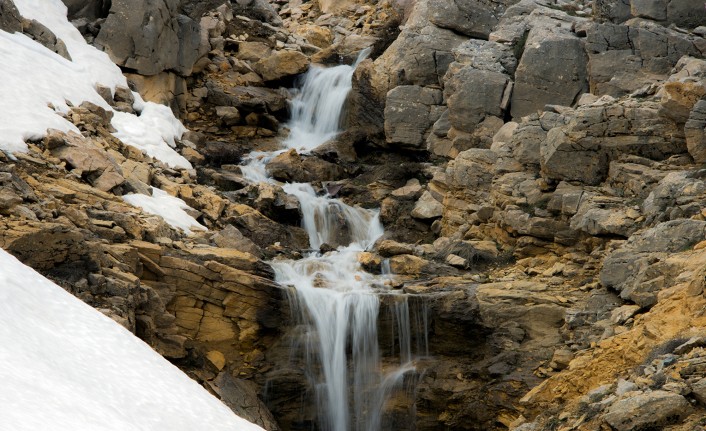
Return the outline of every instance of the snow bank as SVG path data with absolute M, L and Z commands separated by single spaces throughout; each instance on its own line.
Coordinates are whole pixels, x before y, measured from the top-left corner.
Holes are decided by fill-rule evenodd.
M 31 431 L 49 429 L 56 431 L 93 430 L 108 431 L 142 430 L 187 431 L 254 431 L 263 429 L 235 415 L 223 404 L 145 344 L 122 327 L 32 270 L 4 251 L 0 249 L 0 346 L 0 422 L 2 430 Z
M 144 211 L 148 213 L 160 216 L 171 226 L 184 231 L 190 235 L 191 229 L 200 230 L 207 230 L 207 228 L 199 223 L 184 210 L 191 209 L 183 200 L 172 196 L 160 189 L 156 188 L 152 188 L 153 195 L 149 196 L 142 194 L 129 194 L 123 196 L 124 201 L 134 206 L 139 207 Z
M 127 86 L 126 80 L 119 69 L 105 53 L 87 44 L 79 32 L 66 18 L 67 8 L 60 0 L 15 0 L 15 4 L 23 17 L 37 20 L 49 28 L 56 36 L 64 41 L 73 61 L 67 60 L 24 35 L 0 32 L 0 95 L 0 150 L 10 153 L 28 150 L 25 141 L 39 139 L 45 135 L 47 128 L 53 128 L 65 131 L 78 130 L 69 122 L 57 114 L 69 112 L 67 101 L 76 107 L 86 100 L 107 109 L 112 110 L 94 89 L 98 83 L 114 90 L 116 86 Z M 135 110 L 141 111 L 140 116 L 117 113 L 112 124 L 117 129 L 116 137 L 173 167 L 192 169 L 191 164 L 173 149 L 174 139 L 180 137 L 185 129 L 168 108 L 149 102 L 145 102 L 136 94 Z M 155 127 L 156 131 L 148 130 Z

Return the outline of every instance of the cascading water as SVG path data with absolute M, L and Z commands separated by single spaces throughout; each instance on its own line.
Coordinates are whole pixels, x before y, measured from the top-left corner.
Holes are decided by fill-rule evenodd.
M 381 429 L 382 411 L 386 399 L 408 372 L 413 370 L 408 328 L 401 327 L 409 324 L 409 308 L 399 310 L 399 332 L 407 335 L 400 350 L 401 365 L 384 374 L 381 370 L 377 330 L 380 300 L 372 286 L 383 285 L 390 273 L 378 278 L 362 270 L 357 260 L 358 254 L 371 246 L 384 233 L 377 211 L 352 207 L 337 199 L 318 195 L 310 184 L 295 183 L 282 185 L 285 192 L 296 197 L 300 203 L 303 227 L 309 235 L 310 249 L 317 250 L 324 244 L 337 245 L 338 249 L 323 255 L 313 251 L 300 260 L 276 260 L 271 263 L 280 284 L 294 287 L 292 301 L 302 320 L 311 326 L 308 336 L 307 357 L 316 392 L 320 429 L 334 431 L 375 431 Z M 290 135 L 284 142 L 285 147 L 308 152 L 335 136 L 339 131 L 341 114 L 349 91 L 355 66 L 342 65 L 330 68 L 312 67 L 306 75 L 302 88 L 292 102 L 292 119 L 289 125 Z M 242 171 L 245 178 L 253 182 L 274 181 L 267 176 L 265 165 L 280 152 L 269 153 L 257 152 L 246 158 Z M 364 51 L 358 61 L 368 55 Z

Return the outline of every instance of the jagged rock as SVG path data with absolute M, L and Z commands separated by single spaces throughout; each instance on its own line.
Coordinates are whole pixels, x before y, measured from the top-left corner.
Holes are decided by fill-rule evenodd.
M 388 92 L 384 114 L 385 122 L 385 133 L 387 142 L 395 146 L 411 149 L 420 149 L 425 141 L 428 129 L 436 122 L 441 114 L 440 107 L 442 100 L 442 92 L 437 89 L 415 86 L 402 85 L 394 88 Z
M 267 408 L 259 398 L 257 394 L 257 387 L 253 382 L 240 379 L 235 379 L 226 371 L 219 373 L 216 379 L 209 383 L 209 385 L 222 401 L 232 410 L 238 415 L 271 431 L 280 431 L 275 419 Z
M 407 183 L 402 188 L 396 189 L 391 192 L 391 195 L 397 198 L 404 199 L 414 200 L 418 199 L 421 194 L 423 189 L 418 179 L 414 178 L 407 181 Z
M 429 191 L 425 191 L 417 201 L 411 213 L 412 217 L 425 220 L 437 218 L 442 216 L 444 208 L 441 202 L 435 199 Z
M 706 378 L 703 378 L 691 385 L 691 389 L 694 395 L 697 399 L 702 405 L 706 405 Z
M 65 44 L 61 39 L 57 38 L 55 34 L 46 26 L 36 20 L 32 19 L 33 20 L 23 20 L 22 25 L 22 32 L 50 50 L 57 53 L 66 59 L 71 60 L 71 57 Z
M 251 206 L 270 218 L 281 223 L 290 224 L 295 220 L 299 220 L 300 204 L 296 198 L 288 194 L 278 185 L 267 183 L 259 183 L 247 186 L 235 193 L 229 194 L 232 199 Z
M 612 405 L 605 416 L 605 420 L 615 431 L 635 431 L 651 429 L 675 423 L 688 414 L 690 410 L 690 403 L 681 395 L 661 390 L 657 390 L 623 399 Z
M 88 181 L 101 191 L 108 191 L 121 184 L 125 181 L 120 167 L 111 155 L 100 147 L 94 145 L 92 142 L 70 132 L 66 137 L 66 145 L 59 147 L 52 151 L 54 155 L 66 163 L 73 169 L 75 169 L 87 176 Z
M 598 197 L 592 197 L 587 199 L 583 199 L 575 215 L 572 217 L 570 225 L 572 229 L 580 230 L 594 236 L 605 235 L 615 235 L 622 236 L 626 238 L 637 230 L 639 226 L 635 220 L 641 216 L 640 212 L 632 208 L 625 207 L 623 199 L 618 198 Z
M 521 117 L 543 109 L 545 104 L 554 104 L 571 106 L 577 97 L 587 89 L 587 59 L 581 39 L 571 32 L 573 20 L 568 20 L 565 15 L 548 17 L 538 10 L 529 15 L 533 25 L 528 35 L 524 50 L 515 74 L 515 85 L 512 92 L 511 109 L 512 116 L 517 119 Z
M 626 197 L 632 196 L 643 200 L 651 192 L 655 185 L 669 173 L 659 169 L 659 164 L 650 160 L 633 156 L 619 158 L 619 161 L 611 161 L 606 184 L 615 190 L 619 190 L 619 196 Z
M 672 155 L 684 152 L 686 146 L 681 138 L 682 133 L 678 125 L 660 115 L 659 106 L 653 102 L 636 103 L 630 100 L 616 102 L 610 101 L 604 104 L 595 104 L 578 108 L 572 116 L 567 125 L 551 129 L 541 147 L 541 163 L 542 173 L 548 178 L 558 180 L 572 180 L 591 185 L 598 184 L 605 179 L 609 165 L 608 161 L 622 154 L 632 154 L 656 160 L 662 160 Z M 583 166 L 580 170 L 574 169 L 578 165 Z
M 109 12 L 111 1 L 109 0 L 61 0 L 68 7 L 68 12 L 67 16 L 70 21 L 81 18 L 84 18 L 90 21 L 107 17 Z
M 216 107 L 216 116 L 221 120 L 222 124 L 226 126 L 230 126 L 238 124 L 241 120 L 241 116 L 239 111 L 235 107 L 229 106 L 220 106 Z
M 0 29 L 9 33 L 22 32 L 22 18 L 13 1 L 4 1 L 0 3 Z
M 475 295 L 478 305 L 478 310 L 483 327 L 497 328 L 511 321 L 516 322 L 526 335 L 522 337 L 528 345 L 525 349 L 533 350 L 547 360 L 551 359 L 552 350 L 546 348 L 554 345 L 561 337 L 559 331 L 564 322 L 565 308 L 555 296 L 542 292 L 546 289 L 541 283 L 522 281 L 511 281 L 509 282 L 487 283 L 478 286 Z
M 516 63 L 511 51 L 506 47 L 495 42 L 479 41 L 466 41 L 454 50 L 456 61 L 450 65 L 444 79 L 444 94 L 448 107 L 450 125 L 455 129 L 463 132 L 472 133 L 481 122 L 488 116 L 502 118 L 509 104 L 512 85 L 510 74 L 514 72 Z
M 455 159 L 448 164 L 446 172 L 450 185 L 462 187 L 474 188 L 486 184 L 490 184 L 493 176 L 492 167 L 493 163 L 497 160 L 497 156 L 492 150 L 480 149 L 470 149 L 460 153 Z
M 262 251 L 256 244 L 242 234 L 238 229 L 231 225 L 229 225 L 212 236 L 211 239 L 217 246 L 224 248 L 230 248 L 244 251 L 258 257 L 262 257 Z
M 262 249 L 278 242 L 284 246 L 296 249 L 304 249 L 308 247 L 308 236 L 304 230 L 300 228 L 291 226 L 284 226 L 271 220 L 256 210 L 245 205 L 230 205 L 226 209 L 223 219 L 226 222 L 235 226 Z
M 238 86 L 230 87 L 226 87 L 221 84 L 214 81 L 207 81 L 206 86 L 208 90 L 207 102 L 217 106 L 229 106 L 237 108 L 240 112 L 267 112 L 271 113 L 280 111 L 287 106 L 286 97 L 277 90 L 261 87 L 244 87 Z
M 97 37 L 95 43 L 106 51 L 116 64 L 135 70 L 142 75 L 154 75 L 167 70 L 172 70 L 182 75 L 189 75 L 200 54 L 200 25 L 188 17 L 178 14 L 178 0 L 157 1 L 153 0 L 141 0 L 137 3 L 126 0 L 112 0 L 110 12 Z
M 402 254 L 408 254 L 412 255 L 415 251 L 415 247 L 411 244 L 406 244 L 391 240 L 382 240 L 377 245 L 377 249 L 379 254 L 384 257 L 389 257 Z
M 253 69 L 266 81 L 270 81 L 280 79 L 289 76 L 301 74 L 307 70 L 309 66 L 309 60 L 307 56 L 298 51 L 286 51 L 278 51 L 269 56 L 263 58 L 253 65 Z
M 586 43 L 586 50 L 589 56 L 589 77 L 591 93 L 598 95 L 610 95 L 616 97 L 632 92 L 655 82 L 661 76 L 663 80 L 683 55 L 701 56 L 706 49 L 706 41 L 683 33 L 668 29 L 650 21 L 639 19 L 631 19 L 623 25 L 607 24 L 596 24 L 588 28 Z M 616 71 L 616 64 L 621 66 Z
M 694 28 L 704 23 L 697 17 L 704 12 L 700 4 L 686 0 L 669 1 L 667 0 L 630 0 L 630 14 L 634 17 L 646 18 L 660 23 L 665 26 L 673 24 L 679 27 L 688 28 Z
M 278 14 L 268 0 L 239 0 L 233 3 L 233 14 L 240 15 L 277 26 L 282 26 L 282 21 Z
M 375 67 L 376 73 L 373 79 L 373 87 L 380 93 L 385 94 L 391 89 L 399 85 L 417 85 L 424 86 L 441 84 L 441 80 L 453 58 L 452 50 L 467 39 L 450 30 L 442 29 L 429 24 L 428 20 L 430 4 L 429 0 L 415 1 L 412 12 L 403 31 L 387 50 L 375 60 Z
M 264 58 L 268 58 L 272 52 L 270 45 L 263 42 L 255 41 L 244 41 L 238 43 L 238 49 L 237 58 L 245 61 L 256 62 Z
M 303 157 L 297 153 L 294 148 L 288 151 L 280 154 L 271 160 L 266 166 L 267 171 L 272 177 L 281 181 L 294 182 L 329 181 L 337 180 L 342 178 L 345 172 L 343 168 L 337 165 L 315 157 Z
M 689 119 L 691 111 L 698 102 L 706 96 L 706 61 L 685 56 L 679 60 L 672 73 L 660 92 L 662 98 L 661 103 L 665 116 L 679 123 L 685 123 Z
M 487 1 L 473 1 L 431 0 L 429 6 L 431 13 L 429 20 L 438 27 L 449 29 L 468 36 L 482 39 L 487 38 L 490 32 L 497 23 L 506 6 L 512 2 L 508 1 L 495 2 Z
M 653 223 L 692 216 L 700 213 L 701 209 L 700 203 L 706 193 L 706 183 L 703 179 L 705 172 L 700 170 L 689 172 L 672 172 L 665 176 L 653 189 L 642 204 L 642 210 L 648 222 Z
M 619 291 L 622 298 L 631 300 L 641 307 L 650 307 L 656 303 L 658 291 L 670 286 L 672 279 L 676 274 L 671 274 L 668 259 L 669 254 L 684 250 L 696 243 L 706 238 L 706 222 L 686 219 L 662 223 L 637 235 L 633 235 L 622 247 L 609 254 L 604 261 L 600 274 L 600 280 L 603 285 Z
M 319 48 L 326 48 L 330 46 L 334 38 L 331 29 L 321 26 L 308 24 L 306 25 L 302 25 L 296 28 L 295 33 L 296 34 L 303 37 L 310 44 Z
M 686 142 L 689 153 L 697 163 L 706 163 L 706 100 L 699 100 L 694 106 L 685 125 L 684 129 L 686 138 Z

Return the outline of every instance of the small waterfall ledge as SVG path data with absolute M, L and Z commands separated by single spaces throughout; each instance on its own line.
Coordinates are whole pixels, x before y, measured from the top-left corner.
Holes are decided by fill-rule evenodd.
M 318 195 L 311 184 L 303 183 L 282 184 L 284 191 L 299 200 L 303 227 L 307 231 L 311 251 L 298 260 L 280 259 L 271 262 L 278 284 L 292 288 L 289 292 L 293 317 L 305 327 L 302 343 L 292 343 L 301 350 L 290 355 L 303 354 L 310 383 L 315 392 L 317 429 L 331 431 L 376 431 L 382 429 L 385 404 L 395 390 L 402 387 L 405 376 L 415 371 L 414 360 L 418 354 L 428 355 L 426 335 L 416 335 L 417 347 L 413 355 L 412 342 L 412 325 L 417 332 L 422 321 L 426 332 L 426 316 L 419 312 L 411 319 L 407 297 L 384 288 L 385 282 L 390 280 L 389 266 L 381 269 L 382 275 L 374 275 L 364 271 L 358 261 L 359 253 L 370 248 L 384 233 L 378 211 L 349 206 L 339 199 Z M 356 64 L 324 68 L 313 65 L 306 75 L 301 88 L 292 102 L 292 118 L 289 124 L 290 134 L 283 142 L 284 150 L 272 152 L 254 152 L 245 158 L 242 170 L 244 177 L 251 182 L 274 182 L 267 174 L 265 166 L 274 157 L 289 148 L 307 153 L 340 133 L 340 118 L 349 92 L 355 65 L 369 54 L 363 51 Z M 394 298 L 390 306 L 392 318 L 392 350 L 399 359 L 397 366 L 387 365 L 383 371 L 378 335 L 381 294 Z M 345 244 L 323 255 L 317 251 L 323 244 Z

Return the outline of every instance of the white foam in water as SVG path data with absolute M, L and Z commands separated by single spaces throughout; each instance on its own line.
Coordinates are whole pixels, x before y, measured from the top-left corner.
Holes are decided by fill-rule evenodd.
M 324 244 L 339 246 L 337 250 L 323 255 L 313 252 L 299 260 L 279 260 L 272 263 L 279 284 L 294 286 L 293 308 L 300 311 L 300 318 L 311 325 L 308 350 L 309 371 L 316 389 L 320 429 L 328 431 L 377 431 L 381 429 L 383 407 L 387 398 L 401 383 L 405 375 L 415 369 L 411 362 L 409 328 L 402 328 L 410 319 L 401 315 L 408 307 L 399 310 L 397 321 L 401 341 L 401 365 L 385 374 L 381 371 L 377 331 L 380 300 L 372 286 L 381 284 L 391 275 L 374 276 L 362 270 L 358 260 L 359 253 L 371 247 L 384 231 L 379 219 L 379 211 L 349 206 L 339 199 L 318 195 L 310 184 L 283 184 L 283 191 L 299 199 L 302 216 L 302 225 L 309 237 L 310 249 L 317 250 Z M 340 120 L 349 91 L 355 66 L 342 65 L 329 68 L 313 66 L 306 75 L 301 89 L 292 103 L 292 118 L 289 124 L 290 135 L 282 144 L 305 154 L 340 133 Z M 242 171 L 245 178 L 253 182 L 274 182 L 267 174 L 265 166 L 280 151 L 271 153 L 255 152 L 246 158 Z M 364 51 L 358 61 L 368 56 Z

